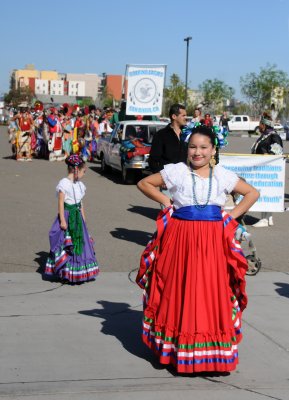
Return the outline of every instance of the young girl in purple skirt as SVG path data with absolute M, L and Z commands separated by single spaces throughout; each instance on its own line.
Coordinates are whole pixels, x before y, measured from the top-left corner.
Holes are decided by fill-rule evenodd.
M 98 264 L 94 252 L 92 240 L 89 235 L 86 227 L 84 210 L 82 200 L 85 194 L 86 188 L 84 184 L 80 181 L 83 177 L 86 171 L 86 166 L 84 161 L 76 153 L 67 157 L 65 161 L 68 167 L 68 176 L 60 180 L 56 188 L 58 196 L 58 214 L 49 232 L 50 248 L 50 254 L 47 260 L 45 271 L 45 275 L 49 277 L 55 277 L 67 283 L 76 283 L 89 281 L 95 279 L 99 272 Z

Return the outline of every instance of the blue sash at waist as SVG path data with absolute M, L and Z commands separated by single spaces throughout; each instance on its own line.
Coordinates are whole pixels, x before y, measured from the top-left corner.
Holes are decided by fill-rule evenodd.
M 207 206 L 201 209 L 200 209 L 195 206 L 185 206 L 178 209 L 173 212 L 172 217 L 173 218 L 184 220 L 201 221 L 221 221 L 222 219 L 221 207 L 220 206 L 212 205 L 207 205 Z

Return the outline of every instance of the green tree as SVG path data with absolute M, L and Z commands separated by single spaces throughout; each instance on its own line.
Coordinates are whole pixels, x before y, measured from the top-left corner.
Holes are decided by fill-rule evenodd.
M 93 99 L 90 97 L 85 97 L 83 98 L 77 102 L 80 107 L 91 106 L 89 105 L 94 105 Z
M 111 93 L 108 92 L 107 87 L 108 86 L 104 86 L 103 89 L 101 97 L 101 101 L 102 107 L 113 107 L 114 105 L 114 99 Z
M 274 92 L 277 89 L 283 88 L 288 90 L 289 82 L 287 73 L 281 70 L 279 70 L 275 64 L 273 65 L 267 64 L 266 67 L 261 67 L 259 74 L 253 72 L 249 73 L 244 76 L 240 78 L 240 85 L 242 94 L 249 100 L 251 104 L 255 114 L 259 115 L 264 109 L 270 108 L 272 101 L 272 96 Z
M 27 106 L 30 106 L 34 97 L 33 93 L 29 86 L 24 86 L 26 87 L 19 87 L 16 89 L 11 89 L 8 93 L 4 95 L 4 100 L 7 105 L 10 105 L 14 107 L 17 107 L 23 103 L 27 104 Z
M 217 114 L 222 112 L 224 108 L 224 105 L 227 100 L 231 100 L 234 94 L 234 89 L 226 84 L 222 81 L 217 79 L 211 80 L 212 79 L 207 79 L 199 85 L 199 88 L 203 94 L 204 102 L 207 107 L 212 113 Z
M 178 103 L 183 104 L 185 99 L 185 86 L 178 75 L 174 73 L 174 74 L 171 75 L 170 79 L 170 83 L 168 87 L 164 88 L 164 96 L 163 111 L 163 115 L 168 115 L 170 106 L 173 104 Z

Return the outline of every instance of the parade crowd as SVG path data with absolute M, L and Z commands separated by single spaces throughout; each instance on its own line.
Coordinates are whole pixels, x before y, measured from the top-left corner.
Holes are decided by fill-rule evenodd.
M 12 147 L 12 156 L 18 161 L 30 161 L 34 158 L 43 158 L 51 160 L 49 161 L 63 160 L 71 154 L 80 154 L 85 161 L 90 161 L 95 157 L 98 138 L 102 135 L 111 132 L 114 125 L 118 118 L 118 114 L 111 108 L 104 109 L 96 108 L 94 105 L 81 108 L 77 105 L 73 106 L 66 104 L 58 108 L 54 107 L 44 110 L 42 103 L 36 102 L 33 109 L 21 108 L 13 112 L 8 127 L 9 141 Z
M 19 161 L 30 161 L 34 158 L 43 158 L 52 161 L 61 161 L 71 154 L 79 154 L 86 161 L 92 161 L 96 155 L 97 144 L 99 137 L 111 132 L 116 122 L 129 119 L 159 119 L 154 117 L 130 116 L 126 115 L 125 110 L 126 103 L 123 102 L 119 111 L 109 108 L 102 109 L 92 105 L 81 108 L 77 105 L 73 105 L 64 104 L 58 108 L 54 106 L 44 110 L 43 104 L 37 100 L 33 108 L 24 108 L 14 109 L 11 113 L 8 129 L 9 141 L 11 143 L 12 157 Z M 202 123 L 209 127 L 213 126 L 213 120 L 209 114 L 205 114 L 204 119 L 202 116 Z M 196 108 L 194 117 L 192 121 L 200 121 L 200 111 Z M 220 123 L 222 126 L 222 119 Z

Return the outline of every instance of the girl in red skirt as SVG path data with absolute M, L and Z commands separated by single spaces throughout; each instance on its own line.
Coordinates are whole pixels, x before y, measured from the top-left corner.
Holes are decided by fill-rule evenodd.
M 247 303 L 245 288 L 245 276 L 247 264 L 239 243 L 234 237 L 238 224 L 235 219 L 247 211 L 258 199 L 260 193 L 235 174 L 219 165 L 212 166 L 211 160 L 218 162 L 218 139 L 213 129 L 202 125 L 193 128 L 188 144 L 188 163 L 169 164 L 159 173 L 147 177 L 138 183 L 138 188 L 148 197 L 166 207 L 159 215 L 157 221 L 157 231 L 142 255 L 141 264 L 136 281 L 144 290 L 143 342 L 157 354 L 161 364 L 173 364 L 179 373 L 189 373 L 207 371 L 227 372 L 235 369 L 238 362 L 237 344 L 241 341 L 241 314 Z M 227 194 L 233 191 L 244 196 L 242 200 L 229 214 L 222 211 Z M 164 185 L 169 189 L 172 200 L 158 190 Z

